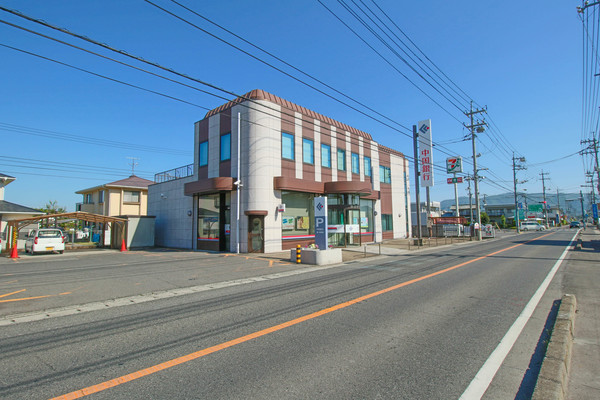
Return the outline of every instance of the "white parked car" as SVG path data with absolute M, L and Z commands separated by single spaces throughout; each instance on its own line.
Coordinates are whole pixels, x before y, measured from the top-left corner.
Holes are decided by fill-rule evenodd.
M 40 252 L 52 252 L 56 251 L 62 254 L 65 249 L 65 238 L 62 231 L 60 229 L 50 228 L 44 228 L 32 230 L 27 238 L 25 245 L 25 251 L 32 254 Z
M 535 222 L 526 222 L 521 224 L 521 230 L 526 231 L 533 230 L 538 231 L 542 231 L 546 229 L 545 226 Z

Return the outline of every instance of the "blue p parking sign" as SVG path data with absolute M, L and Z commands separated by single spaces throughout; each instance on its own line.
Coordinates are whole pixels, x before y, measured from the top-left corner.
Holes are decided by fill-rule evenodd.
M 315 238 L 315 243 L 319 249 L 324 250 L 328 249 L 328 237 L 327 204 L 327 197 L 316 197 L 314 198 Z

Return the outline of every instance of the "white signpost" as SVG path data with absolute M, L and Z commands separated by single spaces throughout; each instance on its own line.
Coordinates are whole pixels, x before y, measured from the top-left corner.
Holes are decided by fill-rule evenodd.
M 418 123 L 419 156 L 419 160 L 421 168 L 420 173 L 420 187 L 430 187 L 434 186 L 433 164 L 432 151 L 431 119 L 420 121 Z

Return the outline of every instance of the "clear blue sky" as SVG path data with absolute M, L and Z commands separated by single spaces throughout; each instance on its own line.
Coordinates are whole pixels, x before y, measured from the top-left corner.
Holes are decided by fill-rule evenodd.
M 5 200 L 32 207 L 41 207 L 52 199 L 71 212 L 82 197 L 74 191 L 125 178 L 131 173 L 129 156 L 138 158 L 135 174 L 153 180 L 153 174 L 193 162 L 193 123 L 203 118 L 205 111 L 225 101 L 130 69 L 0 23 L 0 43 L 48 57 L 122 81 L 184 100 L 191 105 L 114 82 L 0 46 L 2 93 L 0 112 L 0 171 L 18 179 L 6 188 Z M 512 191 L 512 150 L 527 158 L 528 169 L 517 174 L 527 192 L 542 192 L 541 171 L 548 172 L 547 189 L 576 193 L 585 182 L 581 156 L 541 165 L 536 164 L 573 154 L 581 148 L 582 72 L 582 26 L 575 9 L 579 2 L 562 0 L 486 2 L 471 0 L 414 2 L 377 0 L 377 4 L 462 91 L 481 106 L 486 105 L 494 125 L 478 139 L 479 164 L 490 169 L 480 186 L 481 193 L 489 195 Z M 443 107 L 439 107 L 364 44 L 317 1 L 180 1 L 187 6 L 409 129 L 421 119 L 432 118 L 433 141 L 444 145 L 452 154 L 471 156 L 471 142 L 456 142 L 468 133 L 463 127 L 468 100 L 460 99 L 456 108 L 371 36 L 336 0 L 320 0 L 388 58 L 394 66 Z M 3 0 L 0 5 L 78 33 L 239 94 L 260 88 L 367 132 L 381 143 L 411 156 L 413 140 L 293 80 L 141 0 L 121 1 L 30 0 L 25 2 Z M 206 90 L 203 86 L 146 66 L 0 10 L 0 19 L 177 79 Z M 154 0 L 158 4 L 298 76 L 296 72 L 221 31 L 168 0 Z M 441 200 L 453 198 L 453 187 L 446 184 L 446 172 L 436 171 L 432 199 Z M 434 162 L 444 166 L 447 155 L 435 151 Z M 466 195 L 466 185 L 460 185 L 460 196 Z M 465 159 L 466 167 L 472 171 L 471 159 Z M 371 0 L 363 3 L 375 8 Z

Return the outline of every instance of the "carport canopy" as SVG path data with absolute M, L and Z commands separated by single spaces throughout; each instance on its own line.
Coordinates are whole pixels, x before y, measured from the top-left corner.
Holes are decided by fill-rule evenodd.
M 21 228 L 30 224 L 33 222 L 54 219 L 52 220 L 67 219 L 74 219 L 91 222 L 107 224 L 108 223 L 115 223 L 120 225 L 123 233 L 127 223 L 127 219 L 83 212 L 78 212 L 54 214 L 49 214 L 41 216 L 8 221 L 9 232 L 12 228 L 12 236 L 13 240 L 11 240 L 12 246 L 17 246 L 16 240 L 18 232 Z

